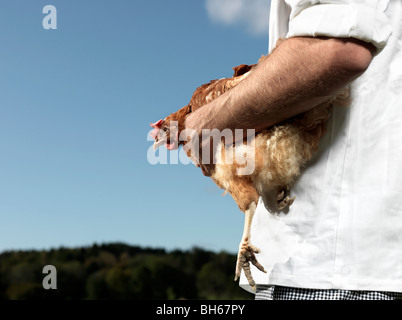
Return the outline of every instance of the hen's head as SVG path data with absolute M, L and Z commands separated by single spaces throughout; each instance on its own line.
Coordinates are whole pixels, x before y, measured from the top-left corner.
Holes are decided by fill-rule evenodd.
M 178 149 L 179 145 L 184 145 L 184 141 L 179 141 L 179 136 L 181 132 L 185 129 L 185 120 L 188 114 L 192 113 L 192 108 L 190 104 L 171 114 L 164 119 L 150 124 L 154 129 L 150 134 L 155 141 L 153 146 L 154 150 L 163 145 L 169 150 L 173 150 Z
M 154 128 L 150 134 L 155 141 L 153 145 L 154 151 L 162 145 L 163 145 L 169 150 L 173 150 L 178 149 L 179 144 L 178 137 L 178 130 L 177 126 L 173 126 L 167 123 L 162 119 L 154 123 L 149 124 Z

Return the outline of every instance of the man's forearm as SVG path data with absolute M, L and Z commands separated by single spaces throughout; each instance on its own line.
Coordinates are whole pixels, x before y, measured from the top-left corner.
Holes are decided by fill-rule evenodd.
M 308 38 L 292 38 L 285 41 L 268 57 L 243 81 L 237 86 L 207 105 L 201 108 L 188 117 L 186 121 L 186 127 L 195 129 L 201 133 L 201 129 L 252 129 L 261 130 L 303 112 L 323 102 L 356 78 L 365 71 L 372 59 L 372 46 L 355 40 Z

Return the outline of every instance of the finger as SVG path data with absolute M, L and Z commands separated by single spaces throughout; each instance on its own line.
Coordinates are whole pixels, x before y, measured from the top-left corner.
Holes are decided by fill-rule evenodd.
M 243 266 L 243 270 L 247 280 L 248 280 L 248 282 L 251 287 L 255 287 L 255 282 L 251 274 L 251 270 L 250 265 L 248 261 L 246 261 Z
M 238 257 L 236 265 L 235 276 L 234 281 L 236 281 L 240 278 L 241 272 L 241 271 L 243 268 L 244 263 L 246 262 L 246 258 L 242 255 Z
M 264 267 L 259 263 L 257 259 L 253 256 L 251 260 L 250 260 L 253 265 L 259 270 L 265 273 L 267 273 Z
M 260 254 L 260 249 L 252 245 L 251 245 L 247 248 L 253 252 L 258 254 L 259 252 Z

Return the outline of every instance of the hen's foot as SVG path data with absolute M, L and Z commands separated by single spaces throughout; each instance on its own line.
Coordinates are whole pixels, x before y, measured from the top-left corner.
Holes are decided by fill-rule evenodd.
M 286 187 L 278 192 L 276 200 L 278 209 L 283 209 L 290 206 L 294 201 L 296 198 L 297 197 L 290 198 L 290 191 L 289 187 Z
M 242 269 L 249 283 L 253 290 L 255 290 L 255 282 L 251 274 L 250 262 L 262 272 L 266 273 L 264 267 L 256 260 L 255 254 L 260 253 L 260 250 L 256 247 L 252 245 L 247 241 L 242 241 L 238 252 L 235 276 L 234 280 L 236 281 L 240 276 Z

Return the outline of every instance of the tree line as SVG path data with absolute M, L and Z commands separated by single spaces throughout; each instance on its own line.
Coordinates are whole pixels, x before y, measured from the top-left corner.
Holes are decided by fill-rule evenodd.
M 187 251 L 178 250 L 168 251 L 163 249 L 145 248 L 119 243 L 110 243 L 77 248 L 63 248 L 43 250 L 6 251 L 0 254 L 0 300 L 13 300 L 30 299 L 81 300 L 130 299 L 134 300 L 147 299 L 253 299 L 252 295 L 239 287 L 237 282 L 233 281 L 234 268 L 236 263 L 236 256 L 225 252 L 216 253 L 199 248 L 193 248 Z M 45 265 L 53 265 L 57 271 L 57 289 L 44 290 L 42 282 L 46 274 L 42 273 Z

